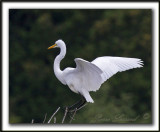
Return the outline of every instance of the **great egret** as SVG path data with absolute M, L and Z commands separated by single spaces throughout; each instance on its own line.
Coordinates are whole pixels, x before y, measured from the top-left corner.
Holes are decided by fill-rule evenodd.
M 60 47 L 60 53 L 55 59 L 53 68 L 55 74 L 58 79 L 62 84 L 67 85 L 74 92 L 81 95 L 83 97 L 81 101 L 75 104 L 70 107 L 71 108 L 75 107 L 78 104 L 78 107 L 76 107 L 78 109 L 84 105 L 87 102 L 93 103 L 94 102 L 89 93 L 91 91 L 95 91 L 99 89 L 102 84 L 103 83 L 112 76 L 118 72 L 120 72 L 125 71 L 130 69 L 143 67 L 143 61 L 141 61 L 141 59 L 134 58 L 118 57 L 107 56 L 99 57 L 94 60 L 91 62 L 85 60 L 80 58 L 77 58 L 74 60 L 76 64 L 76 68 L 67 68 L 62 71 L 60 68 L 60 64 L 61 60 L 65 57 L 66 53 L 66 46 L 63 40 L 57 40 L 54 45 L 50 46 L 48 49 Z

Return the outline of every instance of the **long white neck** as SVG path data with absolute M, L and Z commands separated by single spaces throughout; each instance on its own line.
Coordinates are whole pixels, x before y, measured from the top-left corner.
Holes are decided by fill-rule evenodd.
M 66 53 L 66 48 L 65 44 L 63 45 L 61 45 L 60 50 L 60 54 L 55 58 L 54 65 L 54 72 L 57 78 L 64 84 L 62 73 L 64 72 L 60 69 L 60 64 L 61 60 L 65 57 Z

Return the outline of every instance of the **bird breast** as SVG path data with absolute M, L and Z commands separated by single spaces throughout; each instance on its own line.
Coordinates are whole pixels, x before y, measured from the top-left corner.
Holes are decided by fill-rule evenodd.
M 76 93 L 78 93 L 78 91 L 77 91 L 72 83 L 68 84 L 68 86 L 71 90 L 72 91 Z

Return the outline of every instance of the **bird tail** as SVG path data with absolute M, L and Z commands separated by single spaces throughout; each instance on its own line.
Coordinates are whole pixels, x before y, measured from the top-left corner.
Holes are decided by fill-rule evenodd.
M 87 102 L 94 103 L 94 102 L 90 95 L 88 91 L 84 90 L 82 93 L 82 94 L 85 98 Z

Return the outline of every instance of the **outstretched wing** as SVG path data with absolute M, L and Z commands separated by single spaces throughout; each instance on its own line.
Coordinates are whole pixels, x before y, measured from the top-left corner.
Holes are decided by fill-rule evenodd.
M 143 66 L 143 61 L 140 60 L 142 59 L 133 58 L 119 57 L 115 57 L 105 56 L 103 57 L 99 57 L 92 61 L 92 63 L 99 67 L 103 72 L 102 76 L 103 80 L 103 82 L 105 81 L 118 72 L 120 72 L 125 71 L 130 69 L 143 67 L 142 64 Z
M 82 88 L 87 90 L 88 91 L 95 91 L 99 89 L 103 81 L 101 74 L 104 72 L 94 64 L 85 60 L 84 60 L 80 58 L 76 58 L 75 61 L 76 65 L 77 65 L 75 69 L 76 73 L 75 71 L 75 74 L 79 74 L 79 78 L 81 81 L 81 86 Z

